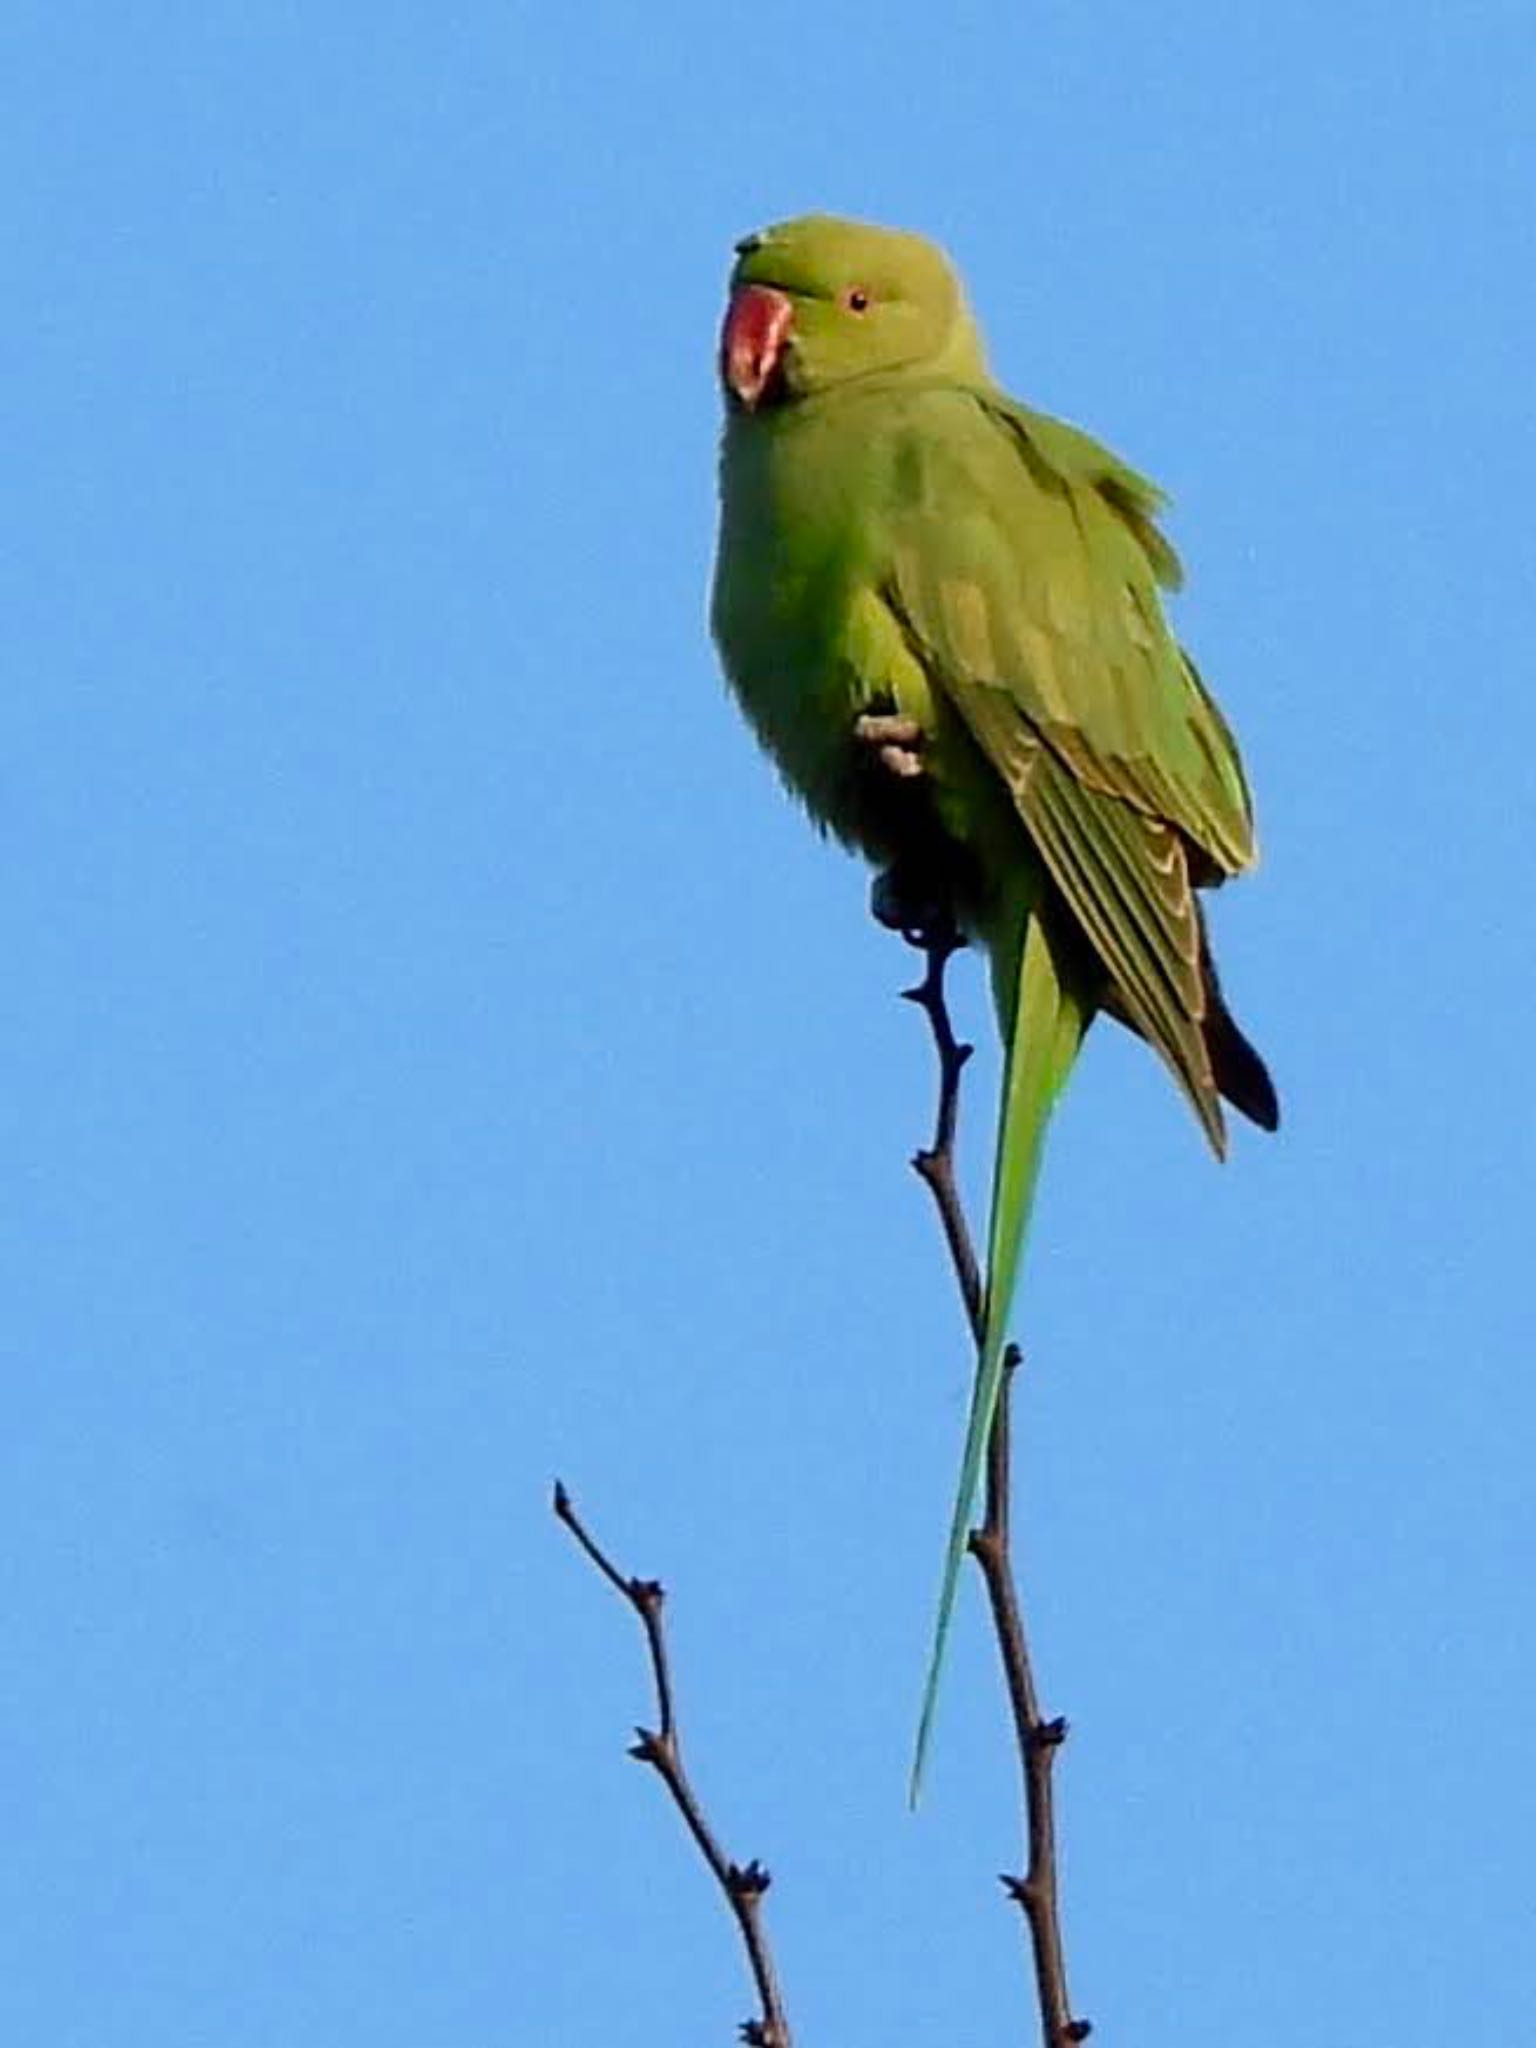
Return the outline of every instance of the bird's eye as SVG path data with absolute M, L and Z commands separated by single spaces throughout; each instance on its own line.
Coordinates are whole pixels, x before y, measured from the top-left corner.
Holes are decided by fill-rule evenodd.
M 848 310 L 856 314 L 861 314 L 868 310 L 870 303 L 870 296 L 866 290 L 855 287 L 848 290 L 844 295 L 844 303 Z

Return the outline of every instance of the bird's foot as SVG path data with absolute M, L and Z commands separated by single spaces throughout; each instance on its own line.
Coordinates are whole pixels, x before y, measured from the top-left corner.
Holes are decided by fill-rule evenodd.
M 870 906 L 873 917 L 884 927 L 900 934 L 909 944 L 924 950 L 943 943 L 952 947 L 962 943 L 947 891 L 933 880 L 910 868 L 895 865 L 878 873 L 871 887 Z
M 899 778 L 909 780 L 921 777 L 925 773 L 920 751 L 924 735 L 918 720 L 902 715 L 882 712 L 864 714 L 855 719 L 854 738 L 874 750 L 882 766 Z

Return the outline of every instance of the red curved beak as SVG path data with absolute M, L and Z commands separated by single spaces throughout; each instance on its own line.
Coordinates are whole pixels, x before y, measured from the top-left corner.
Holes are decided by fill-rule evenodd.
M 720 353 L 721 375 L 728 390 L 749 411 L 756 408 L 774 378 L 793 315 L 793 304 L 785 294 L 767 286 L 750 284 L 739 287 L 730 300 L 722 331 Z

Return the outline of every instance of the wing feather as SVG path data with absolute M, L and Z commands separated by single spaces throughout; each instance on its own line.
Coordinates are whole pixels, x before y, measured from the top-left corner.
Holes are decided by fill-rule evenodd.
M 1204 1032 L 1209 1000 L 1194 887 L 1238 871 L 1254 860 L 1251 803 L 1232 734 L 1164 620 L 1157 588 L 1177 581 L 1178 561 L 1156 528 L 1157 492 L 1089 438 L 989 395 L 949 390 L 914 424 L 902 474 L 914 480 L 893 515 L 886 598 L 915 652 L 1007 784 L 1025 827 L 1135 1024 L 1165 1056 L 1219 1152 L 1225 1135 Z

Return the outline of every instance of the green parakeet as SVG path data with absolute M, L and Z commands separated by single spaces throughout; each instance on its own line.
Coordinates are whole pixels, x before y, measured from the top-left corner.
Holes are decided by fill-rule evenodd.
M 758 737 L 818 824 L 880 866 L 875 908 L 893 924 L 919 924 L 939 904 L 986 950 L 1005 1057 L 986 1255 L 984 1323 L 917 1742 L 913 1792 L 921 1773 L 959 1570 L 998 1399 L 1009 1316 L 1047 1123 L 1092 1017 L 1103 1009 L 1144 1038 L 1164 1059 L 1219 1157 L 1226 1150 L 1222 1098 L 1268 1130 L 1279 1122 L 1271 1079 L 1224 1005 L 1196 893 L 1250 866 L 1255 854 L 1250 796 L 1230 729 L 1166 622 L 1158 590 L 1178 587 L 1180 563 L 1156 524 L 1163 498 L 1151 483 L 1081 431 L 1012 401 L 989 375 L 979 334 L 946 255 L 917 235 L 813 215 L 766 229 L 738 243 L 720 351 L 726 406 L 712 624 L 727 676 Z

